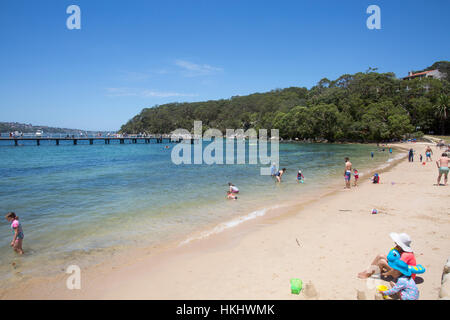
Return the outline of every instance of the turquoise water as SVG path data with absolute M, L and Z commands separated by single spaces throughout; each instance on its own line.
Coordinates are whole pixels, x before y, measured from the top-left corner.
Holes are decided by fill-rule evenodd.
M 23 275 L 47 274 L 60 271 L 70 264 L 85 265 L 130 246 L 147 246 L 185 237 L 206 227 L 241 216 L 245 216 L 257 210 L 300 196 L 304 193 L 327 185 L 331 180 L 343 174 L 344 156 L 349 156 L 355 167 L 361 170 L 384 163 L 389 159 L 389 152 L 379 152 L 375 146 L 351 144 L 347 145 L 280 143 L 280 165 L 287 168 L 281 185 L 276 184 L 273 178 L 259 175 L 260 165 L 174 165 L 171 160 L 171 151 L 164 148 L 165 144 L 115 144 L 105 145 L 100 142 L 93 145 L 68 145 L 42 142 L 39 148 L 33 144 L 18 147 L 8 146 L 6 141 L 0 148 L 0 211 L 3 215 L 12 210 L 19 216 L 25 233 L 24 248 L 26 254 L 19 258 L 9 246 L 12 234 L 6 219 L 0 225 L 0 281 L 5 283 L 17 276 L 17 269 Z M 241 189 L 238 201 L 225 201 L 225 191 L 230 180 Z M 305 184 L 298 184 L 295 179 L 299 167 L 307 179 Z M 375 152 L 374 160 L 370 158 L 371 150 Z M 11 262 L 16 263 L 16 270 L 11 267 Z

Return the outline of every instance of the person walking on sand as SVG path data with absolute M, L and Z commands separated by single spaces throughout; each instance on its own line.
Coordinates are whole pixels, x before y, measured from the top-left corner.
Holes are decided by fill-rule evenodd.
M 13 247 L 14 251 L 20 254 L 21 255 L 24 253 L 22 247 L 24 236 L 23 232 L 22 227 L 19 221 L 19 217 L 13 212 L 9 212 L 5 217 L 11 224 L 11 228 L 13 232 L 13 239 L 11 243 L 10 244 L 11 247 Z
M 431 157 L 433 153 L 431 147 L 429 146 L 428 145 L 425 151 L 426 155 L 426 159 L 427 163 L 428 161 L 432 161 L 432 158 Z
M 390 233 L 391 238 L 395 244 L 394 250 L 395 248 L 400 254 L 400 259 L 408 265 L 411 266 L 417 266 L 415 256 L 411 247 L 411 240 L 408 234 L 404 233 L 399 234 L 394 232 Z M 370 267 L 366 270 L 359 273 L 358 278 L 362 279 L 366 279 L 372 276 L 376 271 L 380 271 L 381 275 L 386 277 L 393 275 L 393 269 L 389 265 L 387 259 L 387 255 L 379 254 L 372 262 Z M 415 278 L 415 274 L 411 277 Z
M 350 162 L 348 157 L 346 157 L 345 160 L 345 169 L 344 173 L 345 183 L 345 188 L 350 189 L 350 182 L 352 171 L 352 163 Z
M 408 161 L 410 162 L 414 162 L 414 151 L 411 147 L 408 154 Z
M 439 160 L 436 161 L 437 166 L 439 171 L 437 180 L 437 184 L 439 187 L 442 175 L 444 175 L 444 184 L 446 187 L 448 180 L 449 167 L 448 165 L 449 161 L 448 154 L 444 152 Z

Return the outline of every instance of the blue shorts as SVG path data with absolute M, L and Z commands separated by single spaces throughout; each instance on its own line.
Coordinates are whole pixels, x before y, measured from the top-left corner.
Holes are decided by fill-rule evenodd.
M 345 180 L 348 181 L 351 179 L 351 171 L 346 171 L 345 176 Z

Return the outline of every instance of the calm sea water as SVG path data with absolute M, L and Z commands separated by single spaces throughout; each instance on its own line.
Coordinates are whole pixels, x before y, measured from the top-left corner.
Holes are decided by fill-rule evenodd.
M 9 146 L 4 142 L 0 147 L 0 211 L 3 215 L 12 210 L 19 216 L 25 233 L 24 248 L 26 254 L 20 258 L 8 247 L 13 235 L 6 219 L 0 225 L 0 285 L 21 277 L 56 272 L 70 264 L 85 265 L 98 260 L 105 252 L 110 253 L 133 246 L 147 246 L 177 239 L 188 238 L 190 234 L 212 225 L 261 212 L 261 208 L 269 207 L 324 186 L 343 173 L 344 156 L 349 156 L 355 167 L 361 171 L 386 162 L 392 156 L 387 152 L 379 152 L 374 145 L 345 145 L 280 143 L 280 165 L 287 168 L 281 185 L 276 184 L 273 178 L 259 175 L 260 165 L 174 165 L 171 160 L 171 149 L 164 149 L 165 144 L 116 144 L 104 145 L 100 141 L 93 145 L 72 145 L 63 143 L 59 146 L 44 142 L 38 147 L 31 142 L 19 147 Z M 226 201 L 225 194 L 230 180 L 241 189 L 238 201 Z M 302 170 L 306 178 L 305 184 L 298 184 L 295 179 L 298 168 Z M 375 154 L 374 160 L 369 157 L 372 150 Z

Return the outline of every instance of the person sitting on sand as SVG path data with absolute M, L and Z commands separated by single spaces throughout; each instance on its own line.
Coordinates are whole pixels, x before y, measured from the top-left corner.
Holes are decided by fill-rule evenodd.
M 304 183 L 304 177 L 301 170 L 299 170 L 297 174 L 297 182 L 300 183 Z
M 281 178 L 284 173 L 286 172 L 286 168 L 282 168 L 284 169 L 278 171 L 275 175 L 275 178 L 276 176 L 278 182 L 280 183 L 281 182 Z
M 354 180 L 354 184 L 355 188 L 357 186 L 357 182 L 359 178 L 359 173 L 357 169 L 353 169 L 353 173 L 355 181 Z
M 227 196 L 225 197 L 229 200 L 237 200 L 237 196 L 231 192 L 229 191 L 227 191 Z
M 352 163 L 350 162 L 348 157 L 346 157 L 345 160 L 345 169 L 344 173 L 345 183 L 346 184 L 345 187 L 346 188 L 350 189 L 350 183 L 352 168 Z
M 400 253 L 400 259 L 408 265 L 411 266 L 416 266 L 416 261 L 415 256 L 411 247 L 410 248 L 411 240 L 408 234 L 404 233 L 399 234 L 394 232 L 390 233 L 390 238 L 394 241 L 395 245 L 394 249 Z M 387 256 L 380 254 L 373 260 L 369 269 L 359 273 L 358 276 L 359 278 L 364 279 L 368 278 L 374 274 L 378 270 L 380 271 L 382 276 L 393 276 L 392 271 L 393 270 L 389 265 L 387 260 Z M 416 274 L 412 275 L 413 279 L 415 279 Z
M 10 244 L 11 247 L 13 247 L 14 251 L 20 254 L 21 255 L 24 253 L 22 247 L 24 237 L 24 233 L 23 232 L 22 227 L 19 221 L 19 217 L 13 212 L 9 212 L 5 217 L 11 224 L 11 229 L 13 230 L 13 234 L 14 234 L 12 242 Z
M 432 161 L 432 158 L 431 157 L 433 153 L 431 147 L 429 146 L 428 145 L 425 151 L 426 155 L 426 161 Z
M 411 270 L 407 264 L 399 258 L 400 253 L 394 249 L 389 253 L 387 257 L 388 263 L 392 270 L 391 274 L 394 279 L 396 279 L 396 283 L 391 281 L 390 284 L 392 288 L 388 290 L 383 291 L 379 290 L 381 294 L 387 296 L 391 296 L 399 294 L 401 300 L 417 300 L 419 297 L 419 291 L 413 277 L 416 274 L 412 274 Z
M 436 161 L 437 166 L 439 171 L 437 180 L 437 184 L 439 187 L 442 175 L 444 175 L 444 185 L 446 186 L 448 181 L 448 177 L 449 169 L 448 163 L 449 161 L 448 154 L 444 152 L 439 160 Z
M 377 184 L 379 184 L 380 178 L 378 174 L 379 173 L 375 173 L 373 177 L 371 179 L 372 183 Z
M 230 182 L 228 183 L 229 187 L 229 192 L 234 194 L 238 194 L 239 193 L 239 189 L 233 184 Z

